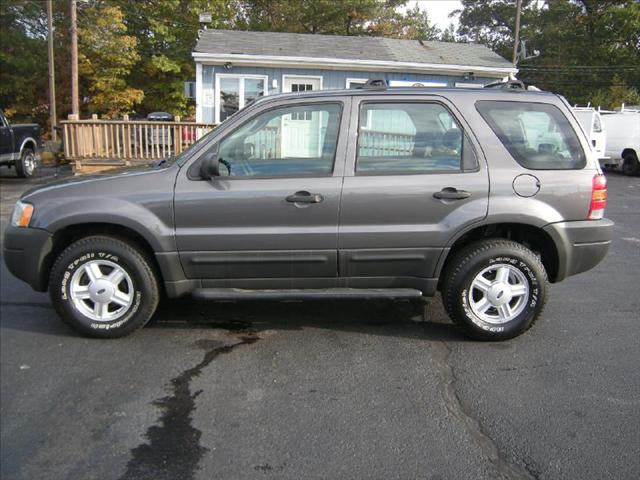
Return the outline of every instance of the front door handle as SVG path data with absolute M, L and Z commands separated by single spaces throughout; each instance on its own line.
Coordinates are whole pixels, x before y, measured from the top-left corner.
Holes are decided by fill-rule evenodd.
M 307 191 L 299 191 L 295 193 L 286 197 L 286 201 L 292 203 L 319 203 L 323 201 L 324 197 L 320 194 L 314 194 Z
M 471 192 L 463 190 L 459 190 L 455 188 L 451 187 L 446 187 L 440 191 L 433 194 L 433 198 L 434 197 L 438 199 L 449 200 L 458 200 L 467 198 L 471 196 Z

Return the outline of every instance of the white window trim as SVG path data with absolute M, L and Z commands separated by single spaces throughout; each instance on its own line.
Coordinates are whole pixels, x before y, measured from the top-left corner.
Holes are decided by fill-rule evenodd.
M 323 76 L 302 75 L 292 74 L 282 74 L 282 80 L 281 93 L 291 93 L 289 92 L 285 92 L 284 87 L 285 89 L 285 79 L 308 79 L 319 80 L 320 85 L 319 90 L 323 90 Z
M 202 123 L 203 115 L 203 107 L 202 103 L 203 99 L 203 65 L 200 63 L 196 63 L 196 122 Z
M 220 123 L 220 78 L 235 78 L 240 80 L 249 79 L 259 79 L 263 80 L 264 89 L 263 92 L 264 97 L 268 95 L 268 75 L 231 74 L 224 74 L 220 73 L 215 76 L 214 108 L 215 123 Z M 244 89 L 244 81 L 239 81 L 239 109 L 245 108 Z
M 354 82 L 361 83 L 365 83 L 369 80 L 368 79 L 362 78 L 346 78 L 345 83 L 345 87 L 346 89 L 350 89 L 350 87 L 351 83 L 356 83 Z

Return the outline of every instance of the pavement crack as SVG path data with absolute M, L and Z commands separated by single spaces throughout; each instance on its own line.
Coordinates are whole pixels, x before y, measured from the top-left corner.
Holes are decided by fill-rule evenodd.
M 502 478 L 520 480 L 535 480 L 536 476 L 532 475 L 529 470 L 511 462 L 502 454 L 495 442 L 484 429 L 479 421 L 468 411 L 463 406 L 455 389 L 455 384 L 457 380 L 454 370 L 449 361 L 451 353 L 450 347 L 444 342 L 435 342 L 433 347 L 441 393 L 445 407 L 449 414 L 460 421 L 474 442 L 480 449 L 483 455 Z
M 132 449 L 132 456 L 127 465 L 127 470 L 119 480 L 192 480 L 198 468 L 200 460 L 209 449 L 200 445 L 201 431 L 192 425 L 192 414 L 196 407 L 195 400 L 202 391 L 191 392 L 191 382 L 218 356 L 229 353 L 237 347 L 254 343 L 260 339 L 255 334 L 249 332 L 239 337 L 239 342 L 228 345 L 216 340 L 199 340 L 196 345 L 206 351 L 202 360 L 194 366 L 187 369 L 170 381 L 171 394 L 151 403 L 162 411 L 158 423 L 148 428 L 145 436 L 148 441 Z

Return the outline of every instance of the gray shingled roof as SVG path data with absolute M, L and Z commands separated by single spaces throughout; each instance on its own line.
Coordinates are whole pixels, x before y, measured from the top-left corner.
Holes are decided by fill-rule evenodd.
M 393 39 L 380 37 L 320 35 L 289 33 L 222 30 L 203 30 L 193 52 L 198 53 L 260 55 L 367 60 L 462 65 L 504 68 L 512 67 L 513 65 L 485 46 L 471 43 L 458 43 Z

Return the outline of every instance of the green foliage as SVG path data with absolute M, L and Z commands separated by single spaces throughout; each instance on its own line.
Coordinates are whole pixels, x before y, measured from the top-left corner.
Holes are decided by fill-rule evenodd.
M 196 42 L 199 29 L 198 12 L 212 12 L 212 23 L 208 28 L 233 28 L 235 12 L 233 3 L 226 0 L 149 0 L 145 1 L 113 0 L 109 2 L 118 6 L 124 14 L 124 21 L 128 31 L 138 39 L 138 51 L 140 60 L 130 74 L 129 81 L 130 86 L 144 91 L 145 95 L 140 107 L 141 112 L 159 111 L 167 111 L 175 115 L 188 116 L 193 109 L 183 92 L 183 81 L 195 79 L 195 67 L 191 54 Z
M 42 105 L 46 106 L 48 102 L 47 91 L 47 73 L 46 22 L 41 5 L 26 1 L 8 3 L 0 2 L 0 107 L 15 121 L 34 121 L 46 122 L 48 108 L 42 111 Z
M 462 0 L 462 9 L 455 11 L 461 15 L 458 33 L 462 39 L 472 42 L 481 43 L 488 46 L 493 50 L 505 58 L 512 59 L 512 54 L 516 15 L 516 0 L 488 0 L 480 2 L 473 0 Z M 526 38 L 530 31 L 535 31 L 537 19 L 540 11 L 537 0 L 523 0 L 522 4 L 521 27 L 521 36 Z
M 236 28 L 240 29 L 264 31 L 281 31 L 299 33 L 346 35 L 371 35 L 429 40 L 437 38 L 439 30 L 431 25 L 426 12 L 419 9 L 417 5 L 412 9 L 402 13 L 399 7 L 405 7 L 408 0 L 238 0 L 237 5 Z
M 591 98 L 591 102 L 593 105 L 600 106 L 605 109 L 612 109 L 619 108 L 622 104 L 635 106 L 640 105 L 640 92 L 637 88 L 629 87 L 616 75 L 612 86 L 604 89 L 600 89 L 595 92 Z
M 112 6 L 99 2 L 82 5 L 81 16 L 82 20 L 79 24 L 78 31 L 79 46 L 78 51 L 79 74 L 83 79 L 87 93 L 89 111 L 102 114 L 107 117 L 115 117 L 130 112 L 133 106 L 141 102 L 145 93 L 140 89 L 132 88 L 127 85 L 127 77 L 140 59 L 137 50 L 137 39 L 127 33 L 123 14 L 118 6 Z
M 632 0 L 550 0 L 541 5 L 538 1 L 524 0 L 522 20 L 521 39 L 526 40 L 528 53 L 537 49 L 540 53 L 539 57 L 521 60 L 518 65 L 520 78 L 541 88 L 562 94 L 572 103 L 591 104 L 612 107 L 618 105 L 623 98 L 633 99 L 640 82 L 640 3 Z M 493 0 L 482 2 L 464 0 L 458 33 L 465 39 L 485 43 L 506 58 L 511 59 L 514 39 L 516 0 Z

